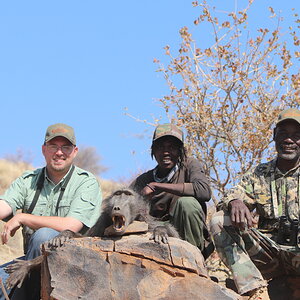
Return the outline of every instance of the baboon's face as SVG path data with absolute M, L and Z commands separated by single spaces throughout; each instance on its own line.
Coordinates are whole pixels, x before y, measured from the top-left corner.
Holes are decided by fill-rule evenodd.
M 113 226 L 115 233 L 120 235 L 124 233 L 126 230 L 129 224 L 133 221 L 135 217 L 134 212 L 134 206 L 135 200 L 136 202 L 135 196 L 132 191 L 124 189 L 123 190 L 119 190 L 114 193 L 111 199 L 111 215 Z

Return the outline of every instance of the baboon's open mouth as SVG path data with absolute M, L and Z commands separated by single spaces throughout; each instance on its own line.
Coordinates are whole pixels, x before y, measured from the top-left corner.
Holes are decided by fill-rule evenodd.
M 125 217 L 121 215 L 114 215 L 112 218 L 113 223 L 113 227 L 116 232 L 120 232 L 124 231 L 125 225 Z

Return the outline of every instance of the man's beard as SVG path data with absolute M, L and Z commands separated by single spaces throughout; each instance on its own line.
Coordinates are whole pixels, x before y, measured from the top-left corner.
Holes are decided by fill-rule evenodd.
M 298 160 L 300 156 L 299 152 L 297 151 L 296 151 L 292 153 L 283 153 L 281 150 L 278 154 L 278 157 L 285 160 Z
M 66 171 L 69 167 L 69 166 L 65 164 L 61 165 L 57 164 L 52 164 L 51 166 L 54 171 L 58 172 L 62 172 Z

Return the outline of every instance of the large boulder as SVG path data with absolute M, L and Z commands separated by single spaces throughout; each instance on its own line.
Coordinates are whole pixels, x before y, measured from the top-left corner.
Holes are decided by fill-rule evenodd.
M 55 251 L 44 249 L 45 260 L 42 266 L 42 299 L 65 299 L 69 300 L 78 299 L 87 299 L 91 300 L 102 299 L 128 299 L 132 300 L 139 299 L 195 299 L 204 300 L 239 299 L 239 296 L 232 291 L 220 286 L 209 278 L 201 252 L 195 247 L 185 241 L 169 237 L 169 244 L 158 244 L 149 239 L 149 234 L 106 238 L 94 238 L 88 237 L 71 240 Z

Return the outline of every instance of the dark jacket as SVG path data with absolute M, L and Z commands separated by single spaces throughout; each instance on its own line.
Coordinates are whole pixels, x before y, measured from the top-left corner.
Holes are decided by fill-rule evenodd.
M 193 196 L 198 200 L 202 207 L 204 212 L 206 213 L 206 202 L 210 200 L 211 196 L 211 191 L 207 177 L 205 176 L 203 167 L 201 163 L 197 160 L 193 158 L 186 158 L 182 163 L 180 168 L 175 174 L 169 183 L 184 183 L 184 191 L 182 196 Z M 151 201 L 151 205 L 150 214 L 155 217 L 164 218 L 168 215 L 174 204 L 179 197 L 175 195 L 165 192 L 159 192 L 152 197 Z M 140 193 L 143 188 L 149 183 L 155 181 L 153 175 L 153 169 L 144 173 L 139 176 L 131 183 L 130 187 L 137 192 Z

